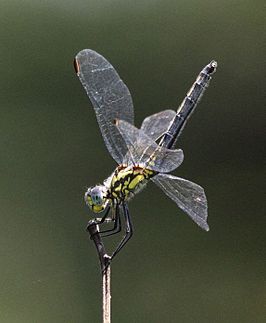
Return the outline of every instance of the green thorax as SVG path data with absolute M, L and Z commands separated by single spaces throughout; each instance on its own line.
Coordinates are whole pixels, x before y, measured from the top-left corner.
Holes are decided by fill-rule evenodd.
M 115 199 L 118 203 L 122 200 L 127 200 L 131 199 L 134 195 L 143 189 L 147 183 L 149 179 L 155 175 L 155 172 L 146 168 L 135 166 L 131 167 L 127 167 L 120 165 L 115 171 L 111 180 L 110 191 L 111 199 Z

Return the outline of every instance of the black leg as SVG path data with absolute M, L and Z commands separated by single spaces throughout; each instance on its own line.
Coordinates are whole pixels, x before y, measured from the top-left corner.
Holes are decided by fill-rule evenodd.
M 111 257 L 112 260 L 125 245 L 129 240 L 132 237 L 133 233 L 133 228 L 129 212 L 128 207 L 126 203 L 123 203 L 123 211 L 125 218 L 126 229 L 126 233 L 125 235 L 114 252 L 113 253 Z
M 105 213 L 101 219 L 102 220 L 99 220 L 93 219 L 89 221 L 87 227 L 87 232 L 88 230 L 89 232 L 88 227 L 93 223 L 97 225 L 102 224 L 106 219 L 109 213 L 110 209 L 110 207 L 108 207 Z
M 119 206 L 117 204 L 116 208 L 116 212 L 115 216 L 114 225 L 112 229 L 105 230 L 100 232 L 101 236 L 104 237 L 111 236 L 111 235 L 119 233 L 121 230 L 121 219 L 119 210 Z
M 97 221 L 97 224 L 101 224 L 104 223 L 108 215 L 110 210 L 110 206 L 109 206 L 106 211 L 104 215 L 101 219 L 102 220 Z

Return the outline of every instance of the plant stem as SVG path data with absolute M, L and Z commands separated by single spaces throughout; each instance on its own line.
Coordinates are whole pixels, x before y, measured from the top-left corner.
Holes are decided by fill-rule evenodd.
M 87 230 L 90 234 L 90 238 L 94 242 L 98 255 L 100 263 L 100 267 L 102 276 L 102 311 L 103 323 L 111 323 L 111 273 L 110 256 L 106 252 L 106 250 L 99 232 L 99 227 L 95 219 L 88 222 Z
M 103 323 L 111 323 L 111 269 L 109 264 L 108 266 L 102 273 L 102 284 L 103 288 L 102 292 L 103 294 L 103 305 L 102 303 L 103 309 Z

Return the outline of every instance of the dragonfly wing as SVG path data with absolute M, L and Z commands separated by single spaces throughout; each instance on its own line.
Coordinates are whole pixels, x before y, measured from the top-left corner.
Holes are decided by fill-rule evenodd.
M 202 187 L 194 183 L 184 179 L 170 175 L 166 174 L 159 174 L 152 178 L 152 181 L 162 189 L 166 195 L 172 199 L 181 209 L 189 215 L 191 219 L 195 222 L 203 229 L 207 231 L 210 229 L 207 223 L 207 201 L 206 196 Z
M 165 110 L 147 117 L 143 120 L 141 127 L 141 130 L 145 132 L 149 137 L 155 141 L 163 135 L 168 129 L 170 125 L 176 114 L 176 112 L 172 110 Z
M 132 124 L 134 123 L 134 112 L 132 99 L 129 91 L 127 87 L 123 82 L 114 68 L 103 56 L 92 50 L 88 49 L 84 49 L 77 54 L 75 58 L 75 66 L 77 74 L 94 108 L 99 126 L 107 148 L 111 155 L 117 163 L 121 163 L 125 154 L 126 154 L 127 148 L 119 132 L 113 123 L 114 119 L 122 119 Z
M 124 140 L 128 148 L 128 151 L 124 159 L 124 163 L 128 165 L 139 165 L 148 168 L 157 172 L 167 173 L 177 168 L 182 162 L 184 157 L 182 149 L 175 150 L 171 150 L 160 146 L 153 140 L 142 130 L 138 129 L 131 124 L 123 120 L 116 120 L 116 125 Z

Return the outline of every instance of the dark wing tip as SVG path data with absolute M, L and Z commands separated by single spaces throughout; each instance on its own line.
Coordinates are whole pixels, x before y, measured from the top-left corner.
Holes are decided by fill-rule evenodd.
M 116 118 L 114 120 L 113 118 L 113 123 L 116 127 L 118 125 L 119 121 L 120 120 Z
M 75 58 L 73 62 L 74 68 L 76 73 L 79 74 L 80 70 L 80 66 L 76 58 Z

